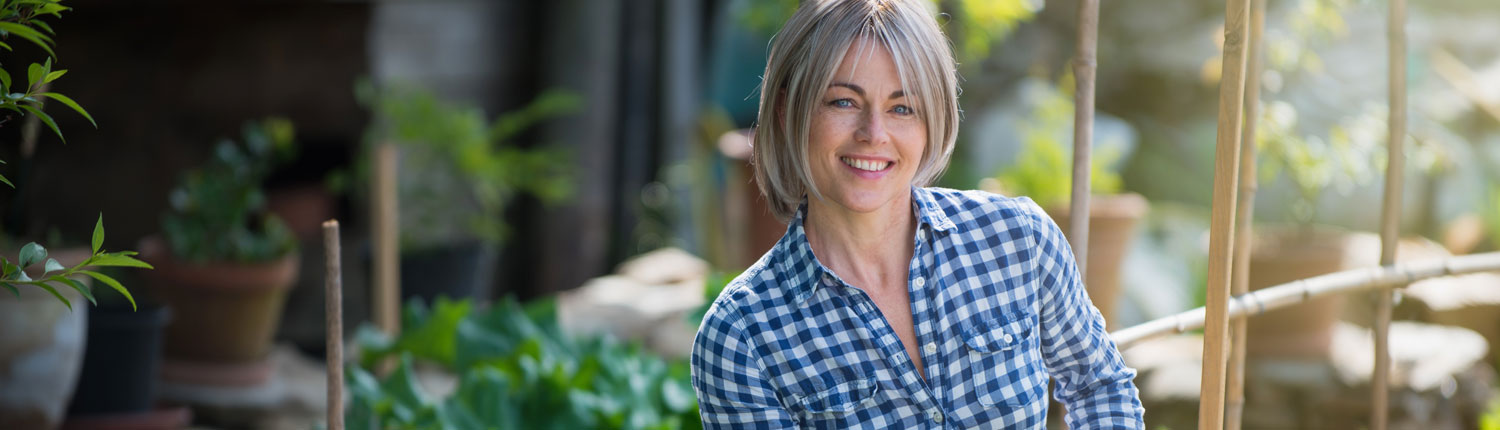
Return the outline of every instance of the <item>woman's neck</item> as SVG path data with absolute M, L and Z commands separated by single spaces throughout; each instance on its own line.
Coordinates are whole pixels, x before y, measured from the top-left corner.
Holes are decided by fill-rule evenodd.
M 825 200 L 810 199 L 803 227 L 814 253 L 818 259 L 841 277 L 863 289 L 900 285 L 904 289 L 907 269 L 913 252 L 913 239 L 917 225 L 909 194 L 877 211 L 865 213 L 852 211 Z M 893 279 L 900 279 L 900 283 L 889 282 Z

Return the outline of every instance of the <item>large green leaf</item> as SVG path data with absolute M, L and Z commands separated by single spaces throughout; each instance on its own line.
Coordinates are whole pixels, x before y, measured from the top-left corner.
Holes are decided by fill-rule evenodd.
M 124 251 L 119 252 L 102 254 L 97 255 L 89 260 L 89 265 L 104 267 L 134 267 L 138 268 L 155 269 L 152 265 L 133 257 L 134 252 Z
M 33 106 L 26 104 L 17 104 L 20 108 L 36 116 L 44 123 L 64 142 L 67 142 L 60 130 L 51 116 Z
M 52 41 L 50 37 L 22 24 L 0 21 L 0 32 L 3 32 L 21 37 L 40 47 L 47 52 L 49 57 L 57 57 L 51 46 Z
M 62 103 L 89 120 L 92 125 L 97 129 L 97 124 L 88 112 L 72 99 L 56 92 L 45 92 L 40 95 L 57 101 Z M 55 77 L 49 77 L 48 80 L 55 79 Z M 62 71 L 58 72 L 53 72 L 54 74 L 66 71 Z
M 127 299 L 132 305 L 133 310 L 137 309 L 137 304 L 130 292 L 115 279 L 101 273 L 87 270 L 79 270 L 78 273 L 82 273 L 95 279 L 109 286 L 127 298 Z
M 21 248 L 19 255 L 18 266 L 22 268 L 28 267 L 35 263 L 42 262 L 47 256 L 47 250 L 42 246 L 35 242 L 29 242 Z
M 95 227 L 93 231 L 91 240 L 92 252 L 96 254 L 100 252 L 105 236 L 105 231 L 102 222 L 102 212 L 98 217 Z
M 97 305 L 97 301 L 88 287 L 77 281 L 72 279 L 60 276 L 53 276 L 51 279 L 69 286 L 80 293 L 84 297 L 92 303 Z
M 44 283 L 37 283 L 32 285 L 34 285 L 48 292 L 54 296 L 59 300 L 71 311 L 72 309 L 70 301 L 60 294 L 56 289 L 51 286 Z

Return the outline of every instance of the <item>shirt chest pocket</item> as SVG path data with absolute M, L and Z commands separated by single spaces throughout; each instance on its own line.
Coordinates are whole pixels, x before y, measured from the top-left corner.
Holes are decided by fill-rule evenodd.
M 876 397 L 880 389 L 874 378 L 862 378 L 837 384 L 829 388 L 804 395 L 792 394 L 788 407 L 803 427 L 828 428 L 839 428 L 855 422 L 858 412 L 872 408 L 877 404 Z
M 1046 378 L 1042 371 L 1038 321 L 1034 313 L 1017 312 L 1006 314 L 979 315 L 959 323 L 959 334 L 964 344 L 963 357 L 967 362 L 962 375 L 965 385 L 972 384 L 971 399 L 983 405 L 1024 405 L 1045 400 Z

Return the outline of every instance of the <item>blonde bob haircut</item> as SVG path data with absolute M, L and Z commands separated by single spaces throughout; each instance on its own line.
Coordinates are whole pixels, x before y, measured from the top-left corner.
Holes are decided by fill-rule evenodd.
M 926 186 L 939 177 L 947 165 L 954 146 L 959 118 L 956 66 L 948 40 L 939 30 L 928 0 L 805 0 L 774 38 L 763 77 L 757 127 L 753 140 L 752 157 L 755 179 L 773 215 L 784 222 L 794 216 L 803 198 L 810 193 L 816 198 L 823 198 L 813 183 L 807 155 L 811 118 L 848 49 L 857 41 L 873 41 L 889 52 L 896 66 L 904 93 L 927 126 L 926 146 L 913 181 L 915 186 Z

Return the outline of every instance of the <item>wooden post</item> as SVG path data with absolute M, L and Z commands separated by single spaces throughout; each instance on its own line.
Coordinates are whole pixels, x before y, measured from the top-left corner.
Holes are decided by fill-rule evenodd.
M 384 143 L 376 147 L 372 183 L 372 235 L 374 243 L 373 287 L 373 315 L 377 326 L 387 334 L 394 336 L 400 332 L 399 296 L 398 223 L 397 181 L 398 168 L 397 149 L 394 144 Z
M 1254 211 L 1254 200 L 1258 187 L 1256 169 L 1256 129 L 1260 112 L 1259 103 L 1263 48 L 1262 41 L 1264 26 L 1265 0 L 1251 0 L 1250 27 L 1250 39 L 1246 48 L 1247 56 L 1244 114 L 1244 123 L 1240 138 L 1239 189 L 1236 219 L 1236 233 L 1232 271 L 1232 295 L 1237 297 L 1248 293 L 1248 285 L 1251 255 Z M 1244 405 L 1244 370 L 1247 339 L 1248 317 L 1230 319 L 1232 339 L 1228 367 L 1226 394 L 1225 430 L 1240 430 Z
M 325 254 L 325 320 L 327 383 L 327 429 L 332 430 L 343 430 L 343 389 L 342 296 L 342 276 L 339 225 L 335 219 L 323 222 Z
M 1227 340 L 1227 313 L 1235 223 L 1240 144 L 1244 87 L 1246 20 L 1249 10 L 1249 0 L 1226 0 L 1225 31 L 1219 98 L 1210 238 L 1210 247 L 1207 278 L 1204 356 L 1202 372 L 1199 429 L 1220 429 L 1223 425 Z
M 1069 241 L 1074 254 L 1079 278 L 1086 280 L 1090 213 L 1091 150 L 1095 100 L 1096 49 L 1097 44 L 1099 0 L 1081 0 L 1079 5 L 1078 22 L 1077 56 L 1073 63 L 1075 82 L 1075 115 L 1072 184 L 1069 212 Z
M 1406 93 L 1405 0 L 1390 0 L 1388 17 L 1389 73 L 1388 159 L 1381 219 L 1381 266 L 1393 265 L 1396 257 L 1404 175 L 1404 153 L 1402 149 L 1406 134 Z M 1380 290 L 1378 294 L 1376 320 L 1373 332 L 1375 348 L 1375 365 L 1372 377 L 1372 407 L 1371 430 L 1385 430 L 1388 422 L 1388 384 L 1391 361 L 1389 351 L 1389 327 L 1392 311 L 1394 290 Z

